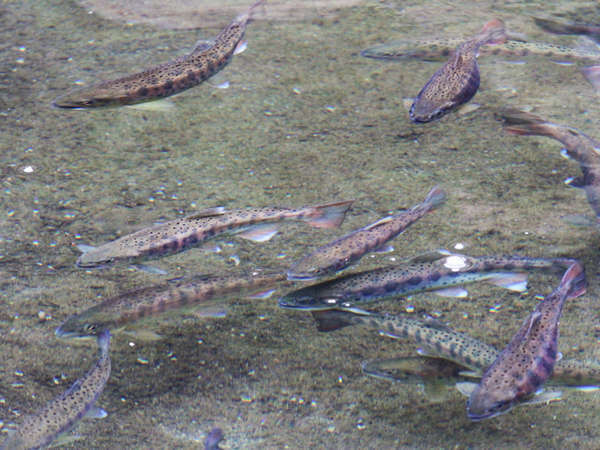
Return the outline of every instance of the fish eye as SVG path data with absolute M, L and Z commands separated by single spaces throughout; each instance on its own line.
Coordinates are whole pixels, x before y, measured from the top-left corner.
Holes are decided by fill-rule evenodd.
M 97 328 L 95 324 L 88 324 L 86 323 L 83 328 L 84 328 L 85 331 L 91 333 L 91 332 L 95 332 Z

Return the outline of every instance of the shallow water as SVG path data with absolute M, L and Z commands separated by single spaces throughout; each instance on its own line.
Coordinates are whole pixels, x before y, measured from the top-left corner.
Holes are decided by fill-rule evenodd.
M 508 136 L 493 113 L 501 106 L 525 107 L 555 122 L 573 126 L 597 138 L 600 113 L 596 95 L 574 66 L 561 66 L 533 56 L 520 65 L 491 57 L 480 59 L 482 86 L 473 101 L 483 106 L 467 114 L 452 113 L 435 123 L 412 125 L 402 100 L 415 95 L 440 64 L 419 61 L 387 62 L 360 58 L 360 49 L 395 39 L 472 35 L 491 17 L 501 17 L 509 27 L 539 41 L 574 45 L 576 38 L 546 34 L 535 27 L 526 14 L 588 11 L 587 21 L 597 23 L 600 12 L 586 3 L 562 2 L 548 8 L 544 2 L 487 7 L 460 2 L 368 2 L 335 10 L 325 17 L 286 21 L 258 17 L 247 29 L 248 49 L 223 70 L 217 81 L 230 80 L 229 90 L 205 83 L 174 98 L 175 107 L 163 113 L 126 108 L 67 112 L 50 107 L 52 99 L 76 86 L 131 73 L 186 52 L 199 39 L 215 36 L 228 20 L 200 30 L 174 30 L 107 20 L 80 7 L 75 1 L 0 2 L 0 127 L 1 133 L 0 277 L 2 301 L 0 305 L 0 403 L 1 435 L 56 396 L 87 371 L 97 357 L 94 343 L 57 340 L 53 330 L 69 315 L 117 293 L 155 283 L 160 276 L 116 266 L 91 272 L 75 268 L 78 243 L 100 244 L 147 225 L 212 206 L 294 206 L 355 198 L 355 204 L 340 230 L 322 230 L 287 223 L 271 241 L 259 244 L 232 238 L 218 255 L 194 250 L 153 262 L 174 277 L 185 274 L 284 268 L 314 246 L 422 200 L 430 188 L 439 182 L 448 193 L 448 202 L 395 240 L 395 253 L 367 256 L 358 267 L 364 270 L 437 248 L 465 244 L 464 253 L 579 257 L 585 265 L 590 284 L 587 294 L 564 305 L 559 350 L 568 358 L 600 359 L 597 295 L 598 231 L 566 224 L 560 216 L 592 213 L 583 193 L 563 185 L 563 179 L 580 174 L 578 165 L 559 156 L 560 144 L 545 138 Z M 359 371 L 362 360 L 414 354 L 414 347 L 357 328 L 319 335 L 308 315 L 277 308 L 278 293 L 269 300 L 236 299 L 225 319 L 199 319 L 189 315 L 157 321 L 150 328 L 164 337 L 151 343 L 123 334 L 114 337 L 111 347 L 113 373 L 97 404 L 110 414 L 103 420 L 83 420 L 75 431 L 82 436 L 71 448 L 198 448 L 214 425 L 224 429 L 224 448 L 399 448 L 407 447 L 488 448 L 595 448 L 600 437 L 600 394 L 566 391 L 563 400 L 550 405 L 523 407 L 488 421 L 472 424 L 465 415 L 465 399 L 452 389 L 443 403 L 432 403 L 416 385 L 395 384 L 366 377 Z M 468 300 L 442 299 L 426 294 L 379 305 L 386 312 L 404 311 L 412 305 L 417 316 L 426 312 L 501 349 L 535 305 L 534 294 L 547 294 L 558 281 L 556 277 L 533 275 L 528 296 L 480 284 L 471 286 Z

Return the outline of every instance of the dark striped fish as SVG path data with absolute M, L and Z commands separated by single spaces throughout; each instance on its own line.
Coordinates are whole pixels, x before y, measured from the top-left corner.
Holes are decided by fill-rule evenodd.
M 568 156 L 579 162 L 583 177 L 570 183 L 570 185 L 584 189 L 589 203 L 596 214 L 596 220 L 600 219 L 600 143 L 579 131 L 573 128 L 552 123 L 532 114 L 514 109 L 505 109 L 500 113 L 505 122 L 504 129 L 511 134 L 520 135 L 538 135 L 553 138 L 565 146 Z
M 56 331 L 56 335 L 63 338 L 80 338 L 97 335 L 105 330 L 116 332 L 144 318 L 155 317 L 170 311 L 178 311 L 185 308 L 196 308 L 205 305 L 211 301 L 233 295 L 244 295 L 261 290 L 272 289 L 278 282 L 286 280 L 285 274 L 279 273 L 259 274 L 250 276 L 230 275 L 219 276 L 205 275 L 192 277 L 173 286 L 167 283 L 142 288 L 112 297 L 79 313 L 69 317 Z
M 474 421 L 490 418 L 508 411 L 517 404 L 528 401 L 542 386 L 552 373 L 557 359 L 557 350 L 560 318 L 564 301 L 584 294 L 586 290 L 586 281 L 583 267 L 578 263 L 574 263 L 566 272 L 559 286 L 540 303 L 489 368 L 485 372 L 479 384 L 475 386 L 468 400 L 467 411 L 469 418 Z
M 346 275 L 299 289 L 284 295 L 279 301 L 280 307 L 315 311 L 333 309 L 353 311 L 365 304 L 376 301 L 409 295 L 420 292 L 430 291 L 443 296 L 463 297 L 467 295 L 467 291 L 456 286 L 463 284 L 484 281 L 516 291 L 526 290 L 527 271 L 537 269 L 555 271 L 571 264 L 572 260 L 564 258 L 545 259 L 541 258 L 501 257 L 488 256 L 476 257 L 450 253 L 444 250 L 421 256 L 401 265 L 390 266 Z
M 111 363 L 109 355 L 110 333 L 106 331 L 98 335 L 98 342 L 100 350 L 100 357 L 93 367 L 82 377 L 75 382 L 67 391 L 49 403 L 41 410 L 34 415 L 26 416 L 22 424 L 2 445 L 2 450 L 9 450 L 41 448 L 50 444 L 57 436 L 69 430 L 80 420 L 85 416 L 101 418 L 106 416 L 106 412 L 99 408 L 94 407 L 95 402 L 103 391 L 111 371 Z
M 138 231 L 97 247 L 79 246 L 83 253 L 76 262 L 79 267 L 94 267 L 118 260 L 132 260 L 177 253 L 225 233 L 236 234 L 241 237 L 258 242 L 266 241 L 276 234 L 278 223 L 287 220 L 303 221 L 314 227 L 335 228 L 341 224 L 353 201 L 344 201 L 324 205 L 312 206 L 295 209 L 273 207 L 225 210 L 224 208 L 210 208 L 184 218 L 174 220 Z
M 247 12 L 234 19 L 213 41 L 198 43 L 191 53 L 168 62 L 132 75 L 104 82 L 87 88 L 79 89 L 58 98 L 53 102 L 54 106 L 62 108 L 85 108 L 107 106 L 129 105 L 159 99 L 173 95 L 195 86 L 208 79 L 226 66 L 239 47 L 243 38 L 247 23 L 251 17 L 253 10 L 264 1 L 257 1 Z
M 486 24 L 479 33 L 458 47 L 445 65 L 439 68 L 418 94 L 411 107 L 409 114 L 412 121 L 419 123 L 425 123 L 441 117 L 455 108 L 469 101 L 475 94 L 479 87 L 480 80 L 477 56 L 480 46 L 504 42 L 507 38 L 503 22 L 498 19 L 494 19 Z
M 411 209 L 392 216 L 386 217 L 320 247 L 316 250 L 293 264 L 288 271 L 288 280 L 308 280 L 317 278 L 340 271 L 355 263 L 366 254 L 382 247 L 390 240 L 405 231 L 408 227 L 445 201 L 446 196 L 443 190 L 436 185 L 429 193 L 423 203 L 416 205 Z

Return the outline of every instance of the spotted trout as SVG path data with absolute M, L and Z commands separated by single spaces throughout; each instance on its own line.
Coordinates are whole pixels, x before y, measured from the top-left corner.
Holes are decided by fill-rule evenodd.
M 10 450 L 40 448 L 47 446 L 59 435 L 69 430 L 80 420 L 85 416 L 101 418 L 106 416 L 106 412 L 99 408 L 94 407 L 95 402 L 103 391 L 111 371 L 111 363 L 109 355 L 110 333 L 106 331 L 98 335 L 98 341 L 100 352 L 100 357 L 94 365 L 83 377 L 79 379 L 66 391 L 48 404 L 38 412 L 25 418 L 22 424 L 14 433 L 10 435 L 0 448 L 4 450 Z
M 558 351 L 559 321 L 565 300 L 575 298 L 586 293 L 586 281 L 583 267 L 578 263 L 574 263 L 565 273 L 558 287 L 541 302 L 524 322 L 507 346 L 485 372 L 479 384 L 475 387 L 468 400 L 467 409 L 468 417 L 474 421 L 490 418 L 508 411 L 517 404 L 527 401 L 539 390 L 552 373 L 557 359 Z
M 503 22 L 497 18 L 485 24 L 478 34 L 457 47 L 447 62 L 439 69 L 434 74 L 421 90 L 415 99 L 410 109 L 409 115 L 412 122 L 423 123 L 437 119 L 459 106 L 469 101 L 475 94 L 479 88 L 480 78 L 477 60 L 478 51 L 481 46 L 505 42 L 507 38 Z
M 240 237 L 258 242 L 266 241 L 276 234 L 279 223 L 285 220 L 303 221 L 314 227 L 334 228 L 340 225 L 353 201 L 343 201 L 329 204 L 316 206 L 308 206 L 298 209 L 271 207 L 247 209 L 239 209 L 209 208 L 187 217 L 174 220 L 138 231 L 97 247 L 79 246 L 83 253 L 77 260 L 78 267 L 94 267 L 118 260 L 133 260 L 151 257 L 159 257 L 169 254 L 177 253 L 225 233 L 235 234 Z
M 532 114 L 514 109 L 505 109 L 500 114 L 505 123 L 504 129 L 511 134 L 520 135 L 537 135 L 549 137 L 559 141 L 564 145 L 567 151 L 567 155 L 577 161 L 580 165 L 583 177 L 570 183 L 571 186 L 581 188 L 585 191 L 588 201 L 596 215 L 596 220 L 600 219 L 600 143 L 574 128 L 555 124 Z
M 417 345 L 419 355 L 429 358 L 440 358 L 454 363 L 461 367 L 453 376 L 480 378 L 499 356 L 499 350 L 465 333 L 458 332 L 434 319 L 421 320 L 407 315 L 395 315 L 371 313 L 365 314 L 357 314 L 345 311 L 327 310 L 312 312 L 319 331 L 327 332 L 353 325 L 358 325 L 377 330 L 380 334 L 396 339 L 407 340 Z M 600 361 L 584 361 L 561 359 L 556 363 L 551 381 L 553 385 L 580 387 L 588 385 L 600 385 Z M 391 378 L 386 372 L 395 367 L 395 358 L 378 361 L 372 361 L 367 365 L 363 365 L 363 371 L 376 376 Z M 399 357 L 399 365 L 403 367 L 404 357 Z
M 247 12 L 237 17 L 212 41 L 202 41 L 198 43 L 191 53 L 135 74 L 100 83 L 93 86 L 76 90 L 56 99 L 52 105 L 62 108 L 88 108 L 95 107 L 128 105 L 155 100 L 177 94 L 195 86 L 205 81 L 225 67 L 240 48 L 247 24 L 251 17 L 253 10 L 265 0 L 260 0 L 250 7 Z
M 530 56 L 543 56 L 553 60 L 571 62 L 600 62 L 600 50 L 580 48 L 576 48 L 548 43 L 536 42 L 526 42 L 510 39 L 505 42 L 489 46 L 482 46 L 479 50 L 479 56 L 489 56 L 493 55 L 520 58 Z M 401 41 L 394 41 L 382 44 L 361 51 L 362 56 L 375 59 L 394 60 L 417 59 L 427 61 L 442 61 L 448 58 L 454 49 L 465 40 L 459 39 L 433 39 L 429 40 Z
M 386 267 L 350 274 L 302 288 L 289 293 L 279 299 L 279 305 L 284 308 L 307 310 L 311 311 L 333 309 L 352 311 L 361 311 L 360 306 L 375 301 L 410 295 L 420 292 L 429 291 L 444 296 L 463 297 L 467 296 L 467 291 L 457 286 L 464 284 L 483 281 L 515 291 L 522 291 L 526 289 L 527 271 L 537 269 L 549 271 L 563 270 L 573 261 L 565 258 L 550 258 L 497 257 L 493 256 L 472 257 L 441 250 L 415 258 L 404 264 Z
M 288 271 L 288 280 L 308 280 L 317 278 L 340 271 L 355 263 L 366 254 L 374 250 L 382 248 L 387 242 L 402 233 L 411 225 L 444 202 L 446 197 L 444 191 L 436 185 L 429 193 L 424 201 L 408 210 L 392 216 L 388 216 L 364 227 L 358 229 L 317 249 L 293 264 Z
M 582 35 L 587 36 L 600 43 L 600 26 L 574 22 L 559 21 L 553 18 L 545 17 L 533 17 L 534 22 L 541 28 L 550 33 L 572 35 Z
M 97 335 L 105 330 L 110 330 L 114 333 L 129 326 L 145 318 L 156 317 L 169 312 L 175 312 L 188 308 L 196 308 L 207 305 L 211 300 L 222 300 L 233 295 L 245 295 L 259 291 L 273 288 L 279 281 L 284 281 L 286 277 L 283 273 L 264 274 L 260 273 L 251 276 L 235 275 L 205 275 L 195 276 L 173 285 L 165 283 L 134 290 L 110 298 L 81 312 L 67 318 L 64 323 L 56 329 L 56 335 L 62 338 L 83 338 Z

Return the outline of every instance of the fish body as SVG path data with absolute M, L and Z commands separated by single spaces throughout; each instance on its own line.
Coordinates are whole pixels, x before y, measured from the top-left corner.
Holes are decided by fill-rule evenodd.
M 572 260 L 564 258 L 547 259 L 543 258 L 497 257 L 490 256 L 474 257 L 451 253 L 447 251 L 440 251 L 414 259 L 405 264 L 385 267 L 346 275 L 305 287 L 289 293 L 280 298 L 279 305 L 285 308 L 309 310 L 313 311 L 332 309 L 352 311 L 361 305 L 384 299 L 410 295 L 419 292 L 432 291 L 440 295 L 465 297 L 466 291 L 455 288 L 459 285 L 480 281 L 484 281 L 513 290 L 522 291 L 526 288 L 526 271 L 534 269 L 553 270 L 566 267 Z
M 312 206 L 296 209 L 270 207 L 262 208 L 225 210 L 221 208 L 212 208 L 201 211 L 193 215 L 140 230 L 98 247 L 86 249 L 76 262 L 79 267 L 94 267 L 117 260 L 130 260 L 141 259 L 153 256 L 157 257 L 180 252 L 224 233 L 231 233 L 255 241 L 269 240 L 277 231 L 278 223 L 287 220 L 297 220 L 306 222 L 312 226 L 327 228 L 337 227 L 343 220 L 346 213 L 353 201 L 344 201 L 325 205 Z
M 565 273 L 559 286 L 541 302 L 524 322 L 507 346 L 485 372 L 479 384 L 470 395 L 467 406 L 467 412 L 470 419 L 476 421 L 492 417 L 506 412 L 516 405 L 526 400 L 536 393 L 552 374 L 558 355 L 557 350 L 560 318 L 564 301 L 584 294 L 586 289 L 585 273 L 580 263 L 574 263 Z
M 509 39 L 505 42 L 490 46 L 482 46 L 479 50 L 479 56 L 490 56 L 490 55 L 511 57 L 544 56 L 558 61 L 575 62 L 600 62 L 600 50 L 574 48 L 565 46 L 538 42 L 526 42 Z M 369 48 L 362 51 L 361 56 L 377 59 L 392 60 L 418 59 L 426 61 L 442 61 L 448 57 L 456 47 L 465 41 L 458 39 L 432 39 L 430 40 L 404 41 L 394 41 Z
M 21 425 L 3 444 L 1 448 L 7 450 L 39 448 L 47 446 L 59 435 L 69 430 L 81 419 L 92 412 L 97 417 L 103 417 L 107 414 L 101 409 L 94 410 L 94 404 L 104 389 L 110 375 L 111 363 L 109 355 L 110 333 L 106 331 L 98 335 L 98 342 L 100 350 L 100 357 L 94 365 L 84 376 L 79 379 L 66 391 L 35 414 L 26 417 Z
M 500 113 L 505 122 L 504 131 L 517 135 L 538 135 L 552 138 L 562 143 L 566 149 L 568 155 L 579 163 L 583 175 L 582 179 L 571 185 L 584 189 L 588 201 L 595 213 L 597 218 L 600 218 L 600 143 L 592 138 L 573 128 L 552 123 L 532 114 L 514 109 L 506 109 Z
M 499 355 L 499 350 L 465 333 L 459 332 L 433 319 L 421 320 L 408 315 L 370 314 L 357 314 L 344 311 L 328 310 L 312 312 L 319 331 L 332 331 L 349 325 L 360 325 L 377 330 L 381 334 L 396 339 L 407 340 L 419 346 L 418 353 L 423 357 L 444 359 L 460 366 L 461 371 L 444 372 L 444 376 L 480 377 L 492 365 Z M 563 358 L 557 361 L 550 381 L 554 385 L 579 387 L 589 385 L 600 385 L 600 361 L 581 361 Z M 409 369 L 403 364 L 405 358 L 401 357 L 378 361 L 372 361 L 367 365 L 363 365 L 363 371 L 385 378 L 394 378 L 384 374 L 391 369 Z M 432 366 L 428 372 L 434 373 L 437 366 Z M 421 377 L 427 376 L 420 372 Z M 397 365 L 396 359 L 400 360 Z
M 395 215 L 386 217 L 320 247 L 310 254 L 293 264 L 288 271 L 288 280 L 307 280 L 317 278 L 340 271 L 359 260 L 367 253 L 380 248 L 426 214 L 445 201 L 445 192 L 436 185 L 429 193 L 424 202 L 415 206 L 409 210 Z
M 486 24 L 480 32 L 472 38 L 460 45 L 454 52 L 449 59 L 431 78 L 421 90 L 415 99 L 410 109 L 409 115 L 413 122 L 424 123 L 439 118 L 458 106 L 467 102 L 473 97 L 479 88 L 480 80 L 479 70 L 477 62 L 477 54 L 481 46 L 506 41 L 506 35 L 503 22 L 495 18 Z
M 197 85 L 206 80 L 222 69 L 229 63 L 244 35 L 247 23 L 251 17 L 253 10 L 264 1 L 257 1 L 247 12 L 234 19 L 212 42 L 202 42 L 197 45 L 192 52 L 168 62 L 125 77 L 103 82 L 93 86 L 76 90 L 56 99 L 52 105 L 62 108 L 85 108 L 107 106 L 129 105 L 158 99 L 174 95 Z
M 171 311 L 201 306 L 214 299 L 218 299 L 235 294 L 252 292 L 273 287 L 277 282 L 285 280 L 285 274 L 278 273 L 248 276 L 230 275 L 223 276 L 211 275 L 196 276 L 172 286 L 166 283 L 139 289 L 112 297 L 79 313 L 68 317 L 65 321 L 56 331 L 56 335 L 63 338 L 83 338 L 97 335 L 105 330 L 110 330 L 114 332 L 145 318 L 158 316 Z
M 534 22 L 541 28 L 548 32 L 557 34 L 570 35 L 582 35 L 587 36 L 593 39 L 597 42 L 600 42 L 600 26 L 573 22 L 562 22 L 551 18 L 543 17 L 533 17 Z

